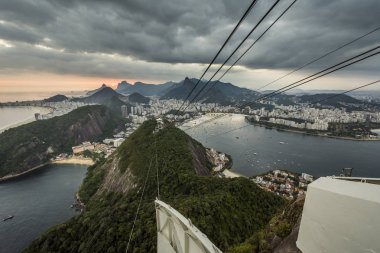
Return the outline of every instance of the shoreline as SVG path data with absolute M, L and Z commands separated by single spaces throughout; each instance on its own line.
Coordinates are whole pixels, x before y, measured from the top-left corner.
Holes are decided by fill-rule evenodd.
M 8 180 L 14 179 L 18 177 L 20 177 L 27 174 L 42 168 L 43 167 L 49 164 L 49 162 L 47 163 L 45 163 L 34 167 L 30 169 L 23 172 L 17 174 L 13 174 L 5 176 L 0 178 L 0 182 L 4 182 Z
M 0 127 L 0 134 L 6 131 L 7 130 L 21 126 L 27 124 L 31 123 L 35 121 L 36 121 L 34 114 L 28 118 L 25 119 L 2 127 Z M 25 107 L 38 108 L 42 110 L 42 109 L 47 111 L 42 114 L 45 115 L 53 111 L 53 108 L 46 106 L 25 105 L 19 105 L 15 106 L 11 105 L 0 105 L 0 108 L 21 108 Z
M 256 126 L 265 127 L 265 128 L 275 130 L 287 132 L 301 134 L 311 136 L 328 138 L 340 140 L 361 141 L 380 141 L 380 138 L 365 138 L 359 139 L 352 137 L 336 136 L 332 136 L 326 135 L 322 133 L 308 133 L 304 131 L 295 129 L 290 129 L 282 128 L 274 126 L 268 126 L 264 123 L 254 122 L 252 122 L 246 119 L 246 117 L 251 115 L 232 113 L 225 113 L 224 114 L 229 115 L 240 115 L 244 116 L 245 121 L 252 125 Z M 190 127 L 196 126 L 199 124 L 207 122 L 211 117 L 213 115 L 223 114 L 224 113 L 207 113 L 206 114 L 198 118 L 194 119 L 188 121 L 184 124 L 181 126 Z M 193 125 L 190 123 L 198 120 L 202 118 L 203 117 L 207 118 L 206 119 L 201 121 L 196 124 Z
M 248 177 L 236 172 L 231 171 L 231 169 L 226 169 L 221 172 L 225 175 L 226 178 L 234 178 L 241 177 L 248 178 Z
M 35 121 L 35 119 L 36 118 L 33 117 L 29 118 L 19 122 L 11 124 L 0 129 L 0 133 L 4 132 L 9 129 L 18 127 Z
M 50 163 L 53 164 L 71 164 L 86 165 L 90 166 L 94 164 L 94 161 L 90 158 L 75 158 L 71 157 L 69 158 L 68 158 L 60 160 L 55 160 Z
M 322 137 L 340 140 L 360 141 L 380 141 L 380 138 L 375 139 L 371 138 L 365 138 L 359 139 L 351 137 L 337 136 L 332 136 L 323 134 L 313 133 L 308 133 L 304 131 L 299 130 L 282 128 L 274 126 L 268 126 L 264 124 L 256 123 L 248 121 L 251 125 L 257 125 L 255 126 L 266 127 L 264 128 L 269 129 L 287 132 L 301 134 L 305 135 L 318 137 Z
M 30 169 L 23 172 L 17 174 L 13 174 L 2 177 L 0 177 L 0 183 L 20 177 L 35 171 L 44 167 L 47 165 L 52 164 L 70 164 L 85 165 L 90 166 L 94 164 L 94 162 L 89 158 L 82 159 L 80 158 L 70 158 L 66 159 L 57 161 L 51 161 L 34 167 Z

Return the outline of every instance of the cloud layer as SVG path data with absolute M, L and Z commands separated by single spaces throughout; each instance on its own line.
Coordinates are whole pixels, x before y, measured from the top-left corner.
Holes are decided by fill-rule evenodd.
M 250 0 L 189 0 L 185 1 L 169 0 L 111 0 L 107 1 L 71 0 L 0 0 L 0 75 L 22 72 L 44 72 L 90 76 L 159 80 L 177 80 L 187 75 L 198 76 L 203 68 L 202 64 L 208 63 L 249 4 Z M 252 50 L 241 62 L 241 68 L 236 69 L 231 76 L 245 75 L 246 80 L 270 79 L 270 77 L 256 77 L 255 69 L 268 69 L 274 71 L 294 68 L 379 26 L 380 0 L 299 0 L 294 6 Z M 380 37 L 380 30 L 344 50 L 310 66 L 309 72 L 353 55 L 378 44 Z M 219 64 L 234 48 L 274 1 L 261 0 L 218 60 Z M 380 57 L 351 68 L 354 72 L 361 71 L 373 76 L 379 72 Z M 292 1 L 282 0 L 264 24 L 252 37 L 251 41 Z

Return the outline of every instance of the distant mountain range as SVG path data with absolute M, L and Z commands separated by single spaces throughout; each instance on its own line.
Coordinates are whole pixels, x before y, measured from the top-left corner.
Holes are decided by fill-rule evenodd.
M 174 82 L 168 82 L 161 84 L 148 84 L 140 82 L 136 82 L 135 84 L 131 84 L 126 81 L 123 81 L 118 84 L 116 91 L 122 94 L 128 95 L 129 94 L 136 93 L 136 92 L 144 96 L 161 96 L 166 92 L 173 86 Z
M 362 103 L 361 101 L 350 96 L 344 94 L 339 96 L 320 102 L 322 103 L 320 104 L 334 105 L 338 103 L 351 103 L 353 104 Z M 324 93 L 324 94 L 304 95 L 297 97 L 299 101 L 305 103 L 303 102 L 314 103 L 323 100 L 335 95 L 334 93 Z
M 186 77 L 185 79 L 179 82 L 168 82 L 161 84 L 148 84 L 141 82 L 136 82 L 133 84 L 123 81 L 119 83 L 116 91 L 104 84 L 97 89 L 88 92 L 89 96 L 81 99 L 82 101 L 102 104 L 112 97 L 116 97 L 124 103 L 128 105 L 136 103 L 148 104 L 150 99 L 145 96 L 155 96 L 164 99 L 177 99 L 181 100 L 185 99 L 195 86 L 199 79 Z M 202 80 L 192 93 L 188 100 L 193 100 L 195 96 L 199 93 L 195 100 L 204 103 L 217 103 L 223 105 L 241 105 L 247 102 L 252 102 L 264 94 L 272 92 L 271 90 L 263 91 L 263 93 L 258 92 L 245 88 L 239 87 L 230 83 L 215 81 L 210 82 L 202 92 L 199 92 L 206 83 L 206 80 Z M 340 90 L 313 90 L 307 91 L 296 89 L 288 93 L 275 96 L 269 100 L 274 101 L 279 104 L 288 105 L 293 105 L 300 102 L 307 103 L 311 103 L 341 92 Z M 324 105 L 339 106 L 343 103 L 359 104 L 363 104 L 362 100 L 356 99 L 366 95 L 376 97 L 373 92 L 369 93 L 365 91 L 356 91 L 353 93 L 359 96 L 357 98 L 347 95 L 343 95 L 323 102 Z M 256 102 L 252 105 L 262 106 Z
M 286 93 L 286 94 L 293 95 L 305 95 L 322 94 L 326 94 L 341 93 L 345 91 L 343 90 L 306 90 L 298 89 L 294 89 L 287 92 Z M 357 90 L 352 92 L 351 93 L 350 91 L 349 96 L 356 97 L 356 96 L 361 97 L 367 97 L 380 98 L 380 90 Z M 270 92 L 269 89 L 268 91 L 264 91 L 264 93 Z
M 103 104 L 110 108 L 115 112 L 120 113 L 120 106 L 127 105 L 129 109 L 133 104 L 149 104 L 150 98 L 147 97 L 155 96 L 164 99 L 174 99 L 183 100 L 188 96 L 195 86 L 199 79 L 185 77 L 185 79 L 179 82 L 168 82 L 161 84 L 149 84 L 138 82 L 131 84 L 126 81 L 120 82 L 115 90 L 105 84 L 94 90 L 88 91 L 86 97 L 76 98 L 72 98 L 73 101 L 79 101 L 89 103 Z M 207 81 L 202 80 L 192 93 L 188 100 L 193 100 L 196 95 L 199 94 L 194 101 L 205 103 L 217 103 L 223 105 L 243 106 L 246 102 L 251 102 L 251 107 L 265 107 L 265 105 L 254 101 L 264 94 L 267 94 L 273 91 L 267 90 L 262 93 L 228 83 L 217 81 L 211 81 L 201 93 L 200 91 Z M 305 91 L 301 90 L 295 90 L 290 94 L 281 94 L 269 99 L 277 104 L 288 105 L 294 105 L 298 103 L 312 103 L 342 92 L 339 90 L 330 91 L 324 90 Z M 353 97 L 348 95 L 342 95 L 335 98 L 323 101 L 323 105 L 339 107 L 343 105 L 347 108 L 347 104 L 353 104 L 355 108 L 360 107 L 364 104 L 360 99 L 375 92 L 369 94 L 364 91 L 357 91 L 357 97 Z M 57 102 L 69 99 L 63 95 L 57 95 L 42 101 L 47 102 Z M 320 92 L 316 94 L 307 94 L 307 92 Z
M 74 101 L 80 101 L 86 103 L 94 103 L 104 105 L 119 115 L 121 115 L 121 106 L 126 105 L 130 111 L 131 106 L 136 103 L 143 104 L 149 104 L 150 99 L 136 92 L 133 93 L 127 96 L 121 94 L 117 92 L 111 88 L 103 84 L 100 88 L 96 89 L 94 93 L 91 92 L 90 96 L 79 98 L 75 98 Z
M 208 103 L 217 103 L 225 105 L 228 104 L 238 104 L 247 101 L 251 101 L 256 98 L 261 94 L 254 91 L 246 88 L 242 88 L 234 85 L 230 83 L 226 83 L 218 81 L 213 81 L 208 84 L 206 88 L 204 88 L 202 92 L 200 92 L 203 86 L 204 87 L 207 81 L 202 80 L 195 89 L 192 94 L 189 98 L 191 101 L 199 92 L 199 96 L 193 101 L 198 101 Z M 185 80 L 174 84 L 168 92 L 161 97 L 168 100 L 170 98 L 175 99 L 185 99 L 187 96 L 195 86 L 199 79 L 193 79 L 185 78 Z

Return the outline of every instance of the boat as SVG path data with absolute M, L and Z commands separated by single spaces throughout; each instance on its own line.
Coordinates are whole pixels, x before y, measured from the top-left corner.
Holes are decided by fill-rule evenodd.
M 283 141 L 279 142 L 279 144 L 285 144 L 285 142 L 281 142 Z
M 14 216 L 12 215 L 10 215 L 8 216 L 4 218 L 3 217 L 3 221 L 6 221 L 14 218 Z
M 239 137 L 236 137 L 234 138 L 239 139 Z

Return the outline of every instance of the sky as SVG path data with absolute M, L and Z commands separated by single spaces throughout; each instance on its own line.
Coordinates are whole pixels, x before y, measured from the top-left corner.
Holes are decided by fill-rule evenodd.
M 183 1 L 171 0 L 15 0 L 0 0 L 0 91 L 86 90 L 98 87 L 103 83 L 115 87 L 122 79 L 132 83 L 139 81 L 155 84 L 183 80 L 186 76 L 199 78 L 202 73 L 251 2 L 250 0 L 189 0 Z M 255 89 L 324 54 L 380 26 L 379 14 L 380 8 L 380 0 L 298 0 L 294 5 L 230 72 L 221 80 L 243 87 Z M 378 55 L 328 76 L 312 82 L 302 87 L 304 89 L 347 89 L 380 79 L 380 56 Z M 380 40 L 380 29 L 378 31 L 347 47 L 266 88 L 268 89 L 279 88 L 378 45 Z M 258 0 L 256 5 L 215 63 L 220 65 L 276 0 Z M 261 33 L 292 1 L 288 0 L 281 0 L 272 12 L 241 48 L 246 49 Z M 209 78 L 217 66 L 205 78 Z M 371 89 L 380 89 L 379 85 Z

